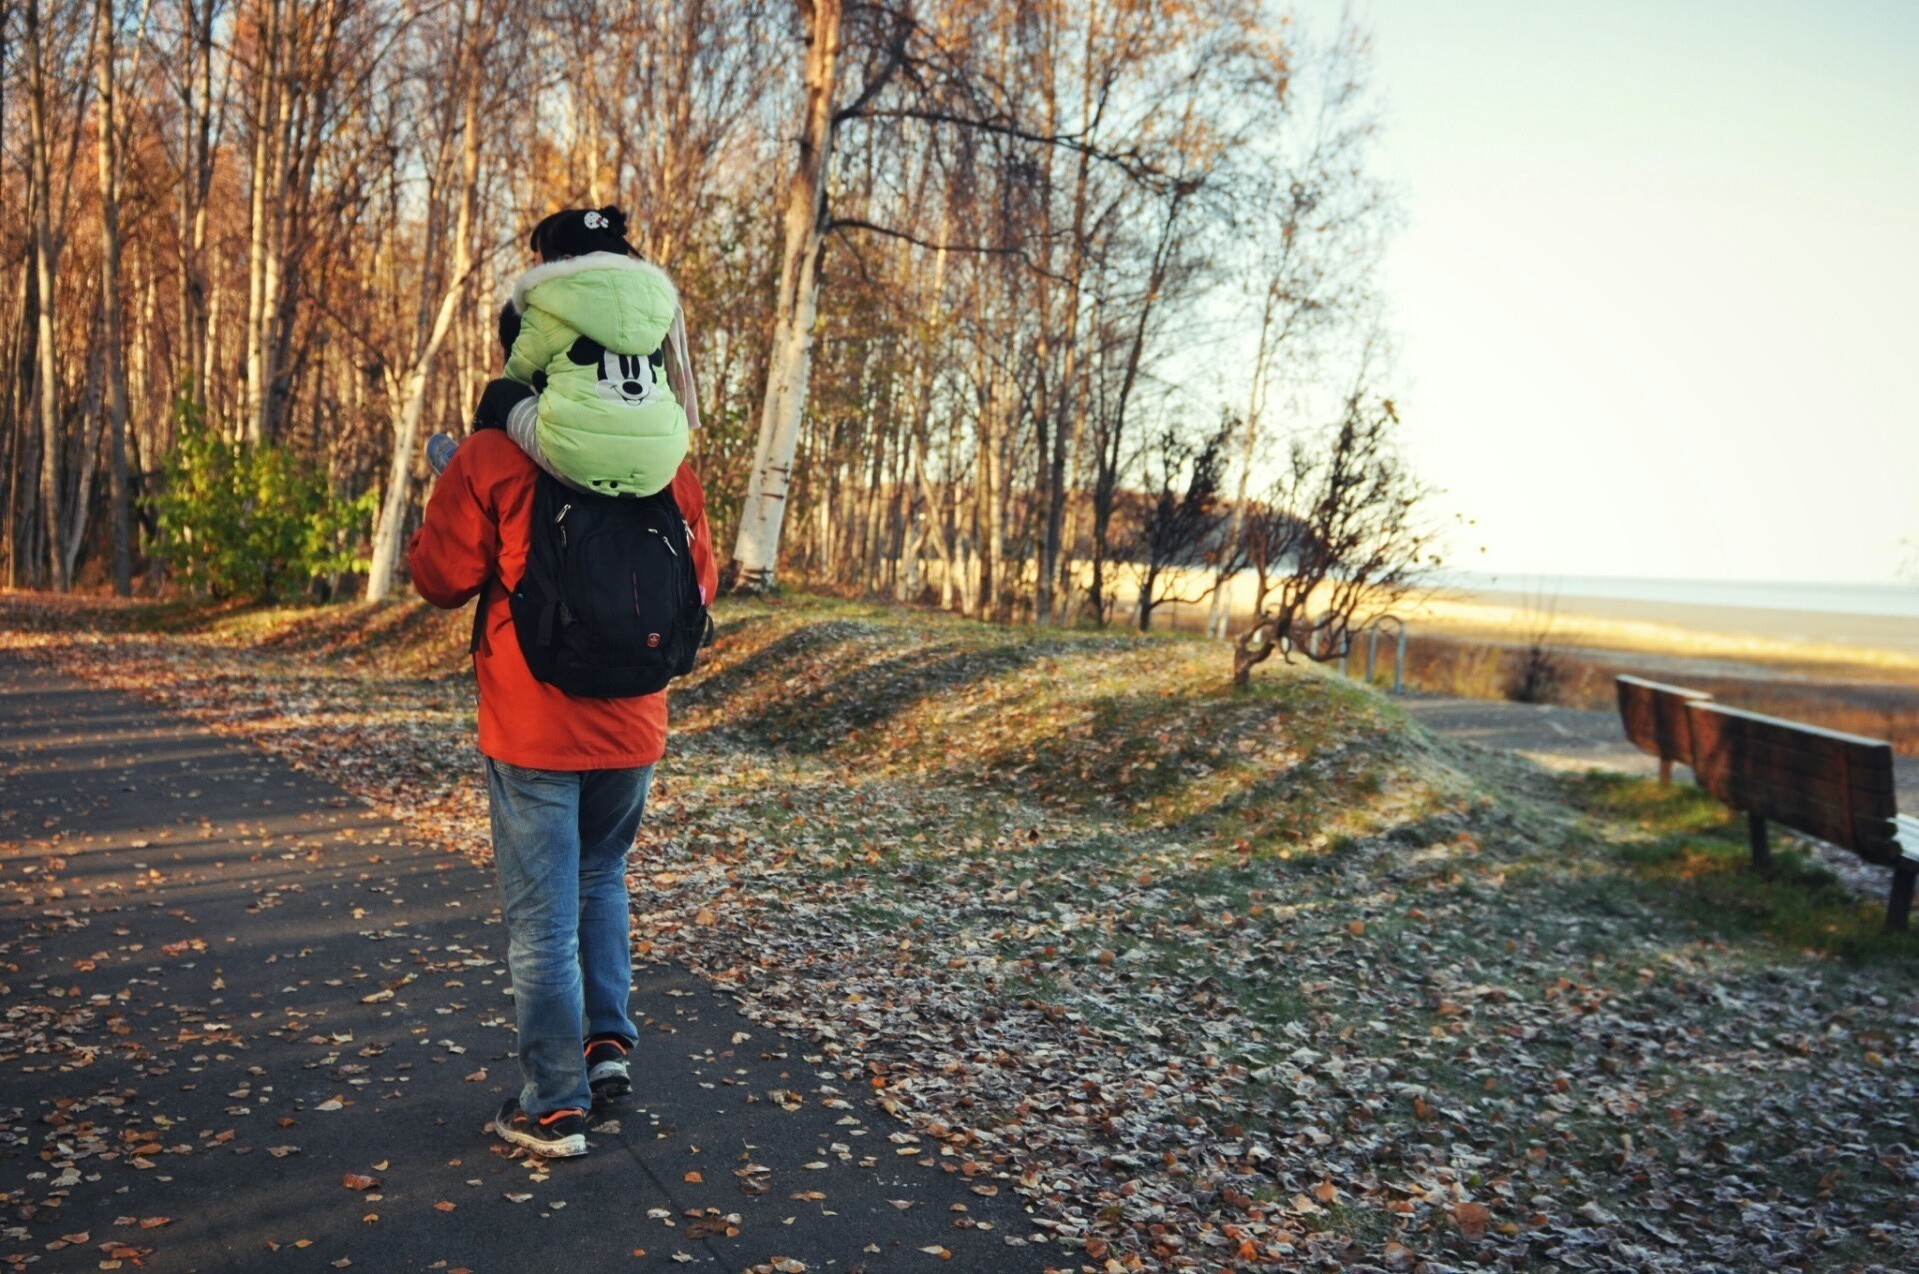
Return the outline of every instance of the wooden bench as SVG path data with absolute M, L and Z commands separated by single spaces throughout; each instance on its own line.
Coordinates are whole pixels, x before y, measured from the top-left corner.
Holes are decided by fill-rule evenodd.
M 1711 696 L 1705 693 L 1625 675 L 1616 677 L 1617 702 L 1622 723 L 1629 742 L 1658 758 L 1660 783 L 1670 784 L 1674 761 L 1693 767 L 1693 749 L 1687 703 L 1711 700 Z
M 1850 851 L 1864 859 L 1894 869 L 1887 919 L 1888 927 L 1906 930 L 1919 868 L 1919 820 L 1897 813 L 1893 751 L 1889 743 L 1730 708 L 1700 696 L 1684 700 L 1685 748 L 1674 757 L 1688 762 L 1700 786 L 1732 807 L 1748 813 L 1750 846 L 1755 865 L 1765 870 L 1771 863 L 1766 824 L 1771 820 Z M 1627 691 L 1621 690 L 1622 717 Z

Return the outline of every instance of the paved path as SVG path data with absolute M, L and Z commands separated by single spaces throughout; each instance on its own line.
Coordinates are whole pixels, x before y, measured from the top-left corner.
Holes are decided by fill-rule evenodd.
M 872 1107 L 861 1076 L 824 1068 L 805 1042 L 774 1036 L 678 968 L 639 971 L 636 1093 L 594 1128 L 588 1157 L 548 1165 L 513 1157 L 485 1128 L 501 1098 L 517 1088 L 502 930 L 489 876 L 462 858 L 419 843 L 318 779 L 125 695 L 81 686 L 0 655 L 0 1267 L 58 1271 L 141 1268 L 159 1271 L 556 1271 L 748 1269 L 784 1256 L 808 1271 L 1041 1271 L 1048 1249 L 1007 1243 L 1034 1233 L 1005 1179 L 974 1178 Z

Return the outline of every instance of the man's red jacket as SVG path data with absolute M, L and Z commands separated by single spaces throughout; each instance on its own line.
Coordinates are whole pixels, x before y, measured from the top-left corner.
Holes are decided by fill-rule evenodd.
M 532 677 L 521 652 L 505 595 L 519 583 L 527 558 L 537 467 L 502 430 L 483 430 L 464 440 L 441 476 L 408 551 L 412 578 L 419 595 L 439 608 L 458 608 L 485 587 L 483 637 L 474 661 L 480 691 L 479 746 L 484 755 L 513 766 L 558 770 L 619 768 L 653 764 L 664 754 L 667 722 L 666 691 L 622 700 L 572 697 Z M 710 539 L 703 489 L 691 468 L 682 463 L 669 489 L 692 531 L 694 563 L 703 597 L 710 602 L 717 590 L 717 566 Z

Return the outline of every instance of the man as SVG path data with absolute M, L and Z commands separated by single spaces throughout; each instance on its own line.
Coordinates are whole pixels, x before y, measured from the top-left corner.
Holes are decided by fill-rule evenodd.
M 508 963 L 515 991 L 522 1091 L 502 1105 L 493 1126 L 503 1139 L 544 1156 L 582 1155 L 591 1102 L 630 1092 L 626 1056 L 638 1037 L 627 1010 L 632 982 L 625 858 L 640 823 L 653 767 L 664 753 L 667 721 L 666 692 L 617 699 L 572 697 L 533 676 L 523 655 L 507 598 L 527 567 L 538 468 L 505 432 L 479 431 L 460 445 L 440 478 L 409 552 L 414 587 L 430 603 L 450 610 L 481 594 L 474 661 L 480 693 L 478 732 L 489 788 L 492 841 L 508 930 Z M 702 601 L 711 601 L 718 584 L 701 486 L 691 469 L 682 463 L 669 488 L 686 525 Z

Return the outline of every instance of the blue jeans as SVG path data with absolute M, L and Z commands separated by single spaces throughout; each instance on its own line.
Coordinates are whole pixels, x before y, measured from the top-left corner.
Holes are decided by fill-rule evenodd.
M 635 1043 L 638 1033 L 627 1013 L 632 977 L 625 861 L 642 818 L 653 766 L 574 772 L 517 767 L 486 758 L 493 848 L 508 930 L 508 963 L 515 994 L 523 1110 L 536 1117 L 563 1108 L 591 1108 L 582 1043 L 588 1035 L 609 1034 Z

